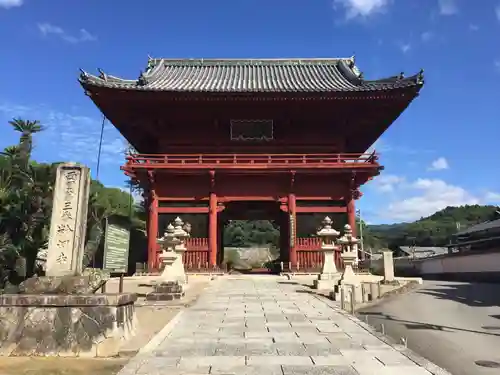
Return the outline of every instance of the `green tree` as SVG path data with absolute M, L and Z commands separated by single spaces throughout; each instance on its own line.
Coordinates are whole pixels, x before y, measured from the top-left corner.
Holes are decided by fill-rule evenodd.
M 34 121 L 27 120 L 23 120 L 19 118 L 15 118 L 8 123 L 13 127 L 15 131 L 21 133 L 18 147 L 19 151 L 16 156 L 18 160 L 19 164 L 21 164 L 23 168 L 27 168 L 30 159 L 33 146 L 33 135 L 44 130 L 44 128 L 38 120 Z
M 27 277 L 37 272 L 35 266 L 39 251 L 47 246 L 52 208 L 53 191 L 58 163 L 48 164 L 35 162 L 31 158 L 31 153 L 33 149 L 33 134 L 43 131 L 44 127 L 37 121 L 15 119 L 9 122 L 13 129 L 21 133 L 18 144 L 6 148 L 0 154 L 0 289 L 6 281 L 13 282 L 18 279 L 16 265 L 21 257 L 25 259 Z M 85 247 L 84 266 L 87 266 L 95 254 L 102 240 L 103 228 L 103 220 L 110 215 L 116 215 L 133 218 L 133 224 L 140 227 L 145 225 L 137 216 L 131 195 L 118 189 L 107 188 L 97 181 L 92 181 L 88 212 L 87 239 Z

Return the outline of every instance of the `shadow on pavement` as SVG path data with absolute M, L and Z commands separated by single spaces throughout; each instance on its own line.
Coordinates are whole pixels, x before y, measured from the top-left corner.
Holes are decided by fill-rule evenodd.
M 500 284 L 472 283 L 448 283 L 437 284 L 433 287 L 425 287 L 415 292 L 418 293 L 430 295 L 436 298 L 456 301 L 473 307 L 489 307 L 500 306 Z
M 462 328 L 451 326 L 430 324 L 422 322 L 399 319 L 390 315 L 379 312 L 358 312 L 358 317 L 376 317 L 377 319 L 395 322 L 403 324 L 408 330 L 422 330 L 445 331 L 450 332 L 457 331 L 475 333 L 483 335 L 494 336 L 499 336 L 500 338 L 500 333 L 496 333 L 480 331 Z M 489 329 L 484 327 L 483 327 L 483 329 Z

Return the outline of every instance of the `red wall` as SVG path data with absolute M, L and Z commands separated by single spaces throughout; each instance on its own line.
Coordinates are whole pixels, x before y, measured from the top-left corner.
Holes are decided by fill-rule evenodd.
M 288 173 L 262 175 L 226 174 L 222 172 L 215 175 L 215 191 L 218 196 L 225 197 L 242 197 L 246 196 L 257 197 L 286 197 L 290 191 L 290 181 L 291 177 Z M 156 192 L 160 198 L 174 197 L 178 198 L 187 197 L 195 197 L 199 199 L 207 198 L 210 191 L 210 178 L 208 174 L 195 176 L 187 175 L 161 174 L 161 171 L 156 178 Z M 322 197 L 340 201 L 347 190 L 348 179 L 346 175 L 338 174 L 338 178 L 334 176 L 302 175 L 296 175 L 293 189 L 297 197 Z
M 297 102 L 293 103 L 276 101 L 269 102 L 249 101 L 217 101 L 206 103 L 177 101 L 175 104 L 164 102 L 164 111 L 160 113 L 157 108 L 151 108 L 148 116 L 142 117 L 144 133 L 156 134 L 155 139 L 158 143 L 158 149 L 149 151 L 153 153 L 201 153 L 242 152 L 283 153 L 327 153 L 342 152 L 345 147 L 345 140 L 353 127 L 346 126 L 348 118 L 352 119 L 353 114 L 348 112 L 343 102 L 337 109 L 334 103 L 316 102 Z M 261 142 L 239 141 L 231 141 L 230 136 L 230 119 L 273 119 L 274 140 Z

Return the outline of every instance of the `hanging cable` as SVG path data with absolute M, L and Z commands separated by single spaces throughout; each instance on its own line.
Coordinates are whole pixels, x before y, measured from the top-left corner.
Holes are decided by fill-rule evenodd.
M 100 163 L 102 147 L 104 130 L 106 119 L 105 115 L 103 113 L 102 120 L 100 136 L 98 151 L 97 160 L 96 173 L 95 180 L 99 182 L 99 177 Z M 95 250 L 92 256 L 92 268 L 95 268 L 95 266 L 96 258 L 95 260 L 97 250 Z
M 100 136 L 100 138 L 98 150 L 97 164 L 96 169 L 96 180 L 98 180 L 99 179 L 100 163 L 102 147 L 104 130 L 106 119 L 105 115 L 103 113 L 102 122 Z

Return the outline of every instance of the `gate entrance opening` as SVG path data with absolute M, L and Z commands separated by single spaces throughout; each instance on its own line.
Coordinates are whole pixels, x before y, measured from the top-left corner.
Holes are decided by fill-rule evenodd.
M 222 238 L 220 242 L 220 255 L 219 262 L 230 268 L 241 270 L 257 270 L 263 272 L 272 268 L 271 263 L 275 262 L 288 261 L 288 257 L 290 244 L 287 236 L 288 220 L 285 212 L 280 209 L 280 204 L 276 202 L 246 201 L 242 202 L 230 202 L 219 215 L 221 226 Z

